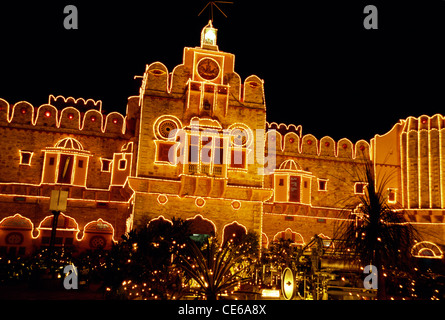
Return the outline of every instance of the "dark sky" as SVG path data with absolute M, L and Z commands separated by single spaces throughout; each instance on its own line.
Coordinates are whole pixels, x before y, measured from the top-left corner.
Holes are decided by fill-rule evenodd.
M 264 80 L 268 121 L 302 124 L 304 133 L 312 133 L 318 138 L 329 135 L 336 139 L 346 137 L 352 140 L 369 139 L 378 133 L 383 135 L 400 119 L 413 115 L 444 113 L 445 97 L 445 0 L 419 1 L 364 1 L 358 0 L 332 1 L 268 1 L 234 0 L 234 4 L 220 4 L 229 18 L 224 18 L 215 8 L 214 25 L 218 30 L 218 43 L 220 50 L 236 54 L 235 69 L 243 79 L 254 73 Z M 0 96 L 12 104 L 21 100 L 30 101 L 35 107 L 47 102 L 49 94 L 88 98 L 103 100 L 103 110 L 124 112 L 128 95 L 137 95 L 140 81 L 133 76 L 143 74 L 146 64 L 160 60 L 171 70 L 182 61 L 183 47 L 199 45 L 201 29 L 209 19 L 208 11 L 201 16 L 196 16 L 207 2 L 201 0 L 153 2 L 155 1 L 95 1 L 19 2 L 0 6 Z M 79 30 L 64 30 L 64 8 L 68 4 L 76 5 L 79 15 Z M 364 8 L 369 3 L 378 8 L 378 30 L 365 30 L 363 26 Z

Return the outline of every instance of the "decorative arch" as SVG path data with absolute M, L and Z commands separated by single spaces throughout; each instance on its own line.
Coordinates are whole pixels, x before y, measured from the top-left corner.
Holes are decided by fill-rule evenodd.
M 69 246 L 74 245 L 74 241 L 78 241 L 78 234 L 80 231 L 78 224 L 75 219 L 61 212 L 57 221 L 55 246 Z M 44 218 L 40 223 L 37 229 L 39 233 L 39 237 L 42 245 L 49 245 L 50 241 L 52 227 L 54 216 L 50 215 Z
M 284 150 L 287 152 L 291 152 L 296 154 L 300 153 L 300 138 L 297 134 L 296 132 L 289 132 L 285 134 L 283 139 L 284 141 Z
M 322 239 L 323 246 L 326 250 L 328 248 L 333 249 L 335 248 L 334 243 L 330 237 L 323 234 L 324 233 L 319 233 L 321 234 L 318 234 L 318 237 Z
M 97 110 L 93 109 L 91 109 L 85 112 L 82 124 L 82 130 L 94 131 L 99 132 L 104 132 L 103 123 L 103 116 L 101 112 Z
M 264 83 L 262 79 L 255 75 L 250 75 L 252 76 L 247 77 L 244 82 L 244 90 L 243 97 L 245 102 L 260 103 L 264 103 L 264 98 L 263 83 Z
M 84 149 L 81 143 L 77 140 L 73 138 L 69 137 L 59 140 L 55 145 L 54 148 L 60 149 L 69 150 L 83 151 Z
M 200 234 L 215 235 L 216 231 L 216 227 L 214 223 L 210 220 L 202 217 L 203 216 L 199 214 L 195 216 L 196 217 L 186 219 L 186 221 L 190 221 L 190 225 L 189 228 L 191 233 L 194 234 Z
M 58 118 L 58 112 L 57 108 L 53 106 L 48 104 L 45 104 L 40 106 L 37 110 L 37 114 L 34 125 L 40 126 L 44 126 L 56 128 L 59 127 Z
M 316 137 L 311 134 L 307 134 L 302 137 L 301 146 L 301 153 L 303 154 L 318 155 L 318 141 Z
M 89 222 L 85 225 L 82 237 L 79 241 L 82 241 L 84 247 L 88 247 L 90 249 L 100 249 L 98 248 L 106 249 L 110 249 L 113 242 L 116 243 L 118 242 L 114 239 L 114 229 L 111 223 L 105 221 L 100 218 L 98 220 Z
M 59 121 L 59 127 L 62 128 L 67 128 L 79 130 L 81 127 L 81 116 L 79 110 L 73 107 L 66 107 L 61 111 Z
M 267 249 L 269 245 L 269 239 L 267 235 L 263 232 L 262 231 L 261 242 L 261 247 L 265 249 Z
M 305 244 L 303 236 L 300 233 L 292 231 L 292 229 L 290 228 L 288 228 L 284 231 L 279 232 L 274 236 L 273 241 L 286 240 L 291 240 L 292 242 L 293 243 L 297 245 L 303 245 Z
M 360 140 L 355 143 L 355 148 L 354 146 L 355 152 L 355 158 L 362 159 L 367 159 L 369 158 L 369 154 L 370 148 L 369 143 L 365 140 Z
M 104 132 L 114 133 L 119 134 L 124 134 L 125 132 L 125 117 L 121 114 L 117 112 L 110 112 L 106 117 L 104 127 Z
M 283 150 L 283 142 L 282 144 L 283 139 L 282 134 L 278 131 L 274 129 L 270 129 L 266 132 L 265 139 L 265 144 L 266 150 L 271 153 L 276 152 L 282 152 Z
M 335 157 L 336 155 L 336 143 L 333 138 L 329 137 L 330 136 L 326 136 L 322 138 L 321 139 L 319 143 L 319 155 L 322 156 L 328 156 Z
M 417 258 L 438 259 L 442 259 L 443 257 L 443 253 L 439 246 L 438 247 L 435 243 L 428 241 L 422 241 L 417 243 L 412 247 L 411 252 L 412 255 Z
M 160 225 L 169 223 L 172 227 L 173 223 L 171 220 L 167 219 L 162 215 L 161 215 L 156 218 L 152 219 L 148 222 L 147 226 L 153 226 L 155 228 L 159 226 Z
M 348 158 L 352 159 L 353 148 L 353 144 L 352 143 L 349 139 L 345 138 L 343 138 L 339 140 L 337 144 L 337 157 L 342 158 Z
M 247 235 L 247 229 L 244 225 L 237 223 L 239 222 L 234 221 L 234 222 L 225 225 L 223 229 L 223 243 L 231 239 L 238 240 L 240 240 L 243 236 Z
M 142 87 L 146 90 L 156 90 L 162 92 L 168 92 L 168 77 L 169 73 L 167 67 L 163 63 L 159 62 L 154 62 L 146 66 Z
M 0 122 L 4 122 L 4 123 L 8 122 L 9 118 L 10 105 L 9 104 L 7 101 L 1 98 L 0 99 Z
M 14 121 L 14 123 L 27 124 L 31 125 L 34 121 L 34 108 L 29 102 L 23 101 L 19 101 L 13 106 L 10 118 L 9 118 L 8 122 L 10 122 Z
M 6 254 L 7 255 L 24 255 L 30 252 L 32 248 L 32 242 L 34 238 L 32 232 L 34 228 L 33 224 L 30 219 L 23 216 L 17 213 L 13 216 L 6 217 L 0 221 L 0 246 L 1 250 L 0 255 Z

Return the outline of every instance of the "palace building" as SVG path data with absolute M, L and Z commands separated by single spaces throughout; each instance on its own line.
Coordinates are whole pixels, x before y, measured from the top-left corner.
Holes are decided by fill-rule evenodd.
M 170 71 L 160 62 L 147 64 L 138 96 L 129 97 L 125 116 L 117 112 L 105 114 L 99 101 L 50 96 L 47 104 L 36 107 L 23 101 L 12 104 L 0 99 L 0 243 L 0 254 L 24 255 L 49 244 L 53 217 L 49 208 L 52 189 L 68 191 L 67 209 L 60 214 L 57 224 L 56 246 L 75 246 L 80 250 L 111 247 L 126 231 L 154 222 L 170 223 L 174 217 L 190 221 L 193 234 L 215 234 L 223 240 L 253 231 L 258 234 L 264 247 L 276 239 L 290 239 L 298 245 L 308 243 L 315 234 L 326 239 L 332 238 L 337 224 L 349 216 L 350 211 L 344 209 L 349 200 L 365 192 L 366 184 L 353 174 L 365 161 L 371 160 L 377 171 L 392 175 L 387 187 L 388 201 L 404 209 L 408 220 L 422 232 L 425 241 L 418 243 L 412 251 L 414 255 L 442 258 L 441 246 L 445 246 L 445 120 L 442 115 L 411 117 L 400 121 L 385 135 L 377 135 L 369 141 L 352 142 L 346 138 L 336 141 L 329 137 L 318 138 L 311 134 L 303 134 L 301 126 L 280 124 L 266 121 L 266 110 L 263 80 L 254 75 L 242 80 L 235 70 L 234 55 L 220 50 L 217 44 L 217 30 L 210 23 L 202 29 L 200 47 L 184 47 L 182 63 Z

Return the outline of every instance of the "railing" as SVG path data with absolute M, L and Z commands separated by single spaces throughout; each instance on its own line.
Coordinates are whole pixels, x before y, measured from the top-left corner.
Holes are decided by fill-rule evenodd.
M 221 176 L 223 172 L 222 173 L 223 169 L 222 171 L 222 166 L 215 166 L 214 164 L 213 169 L 213 174 L 219 176 Z
M 197 173 L 198 171 L 198 165 L 196 164 L 189 164 L 188 167 L 188 172 L 191 173 Z
M 208 165 L 201 165 L 201 171 L 200 169 L 201 173 L 207 174 L 210 174 L 210 166 Z

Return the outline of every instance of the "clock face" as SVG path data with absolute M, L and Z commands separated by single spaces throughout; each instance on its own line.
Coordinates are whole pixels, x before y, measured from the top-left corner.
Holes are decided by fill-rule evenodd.
M 201 78 L 205 79 L 206 80 L 212 80 L 218 77 L 220 70 L 218 63 L 214 60 L 210 58 L 204 58 L 199 61 L 199 62 L 197 66 L 197 71 Z

